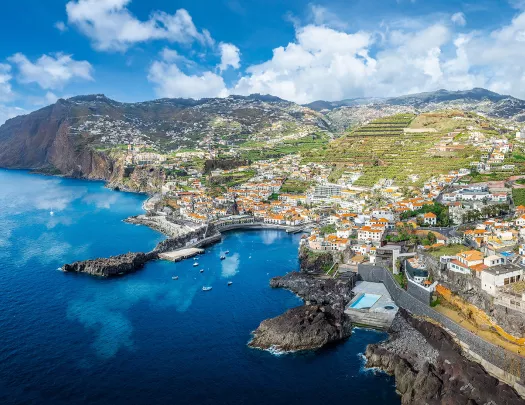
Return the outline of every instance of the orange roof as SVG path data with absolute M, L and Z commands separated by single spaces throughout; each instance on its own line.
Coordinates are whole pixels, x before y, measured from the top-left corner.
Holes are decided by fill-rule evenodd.
M 470 270 L 471 269 L 475 271 L 480 272 L 489 267 L 481 263 L 476 265 L 470 266 Z
M 430 212 L 425 214 L 424 213 L 424 218 L 437 218 L 437 217 L 434 213 Z

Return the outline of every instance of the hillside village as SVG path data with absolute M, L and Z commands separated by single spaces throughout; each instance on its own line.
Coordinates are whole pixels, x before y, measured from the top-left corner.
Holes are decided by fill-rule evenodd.
M 163 183 L 154 212 L 170 221 L 188 221 L 192 223 L 224 225 L 251 223 L 305 232 L 300 247 L 315 255 L 331 253 L 335 264 L 324 269 L 328 277 L 338 278 L 357 271 L 359 265 L 368 263 L 387 266 L 405 289 L 409 283 L 431 294 L 439 301 L 439 292 L 450 288 L 450 280 L 455 274 L 471 278 L 479 293 L 510 310 L 525 313 L 525 176 L 520 176 L 525 159 L 521 154 L 525 145 L 525 137 L 514 123 L 506 124 L 505 130 L 486 129 L 484 119 L 478 120 L 482 125 L 473 125 L 470 117 L 466 125 L 446 132 L 442 130 L 407 128 L 408 121 L 412 122 L 414 117 L 405 115 L 399 129 L 389 123 L 388 137 L 432 135 L 435 140 L 426 151 L 428 155 L 448 153 L 449 158 L 459 151 L 469 150 L 469 157 L 454 161 L 465 165 L 443 173 L 423 172 L 406 177 L 391 178 L 372 176 L 374 183 L 358 181 L 377 168 L 359 160 L 340 165 L 307 158 L 299 152 L 273 159 L 241 160 L 238 151 L 217 159 L 216 151 L 208 150 L 193 150 L 170 154 L 158 153 L 148 145 L 130 143 L 123 154 L 130 171 L 142 167 L 160 167 L 164 172 Z M 354 131 L 347 136 L 374 140 L 386 136 L 373 133 L 379 124 L 366 124 L 363 130 Z M 510 331 L 519 336 L 525 332 L 524 324 Z M 453 121 L 464 122 L 464 116 L 458 115 Z M 383 117 L 380 125 L 392 119 Z

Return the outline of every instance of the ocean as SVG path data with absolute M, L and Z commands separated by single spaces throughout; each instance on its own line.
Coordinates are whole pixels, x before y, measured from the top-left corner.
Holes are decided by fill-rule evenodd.
M 297 255 L 300 236 L 273 230 L 232 232 L 226 234 L 222 242 L 206 249 L 206 253 L 197 258 L 199 265 L 194 268 L 192 260 L 175 263 L 159 261 L 149 263 L 140 271 L 120 278 L 100 279 L 85 275 L 63 273 L 57 268 L 72 261 L 152 249 L 164 236 L 148 228 L 123 222 L 126 217 L 140 213 L 146 196 L 107 190 L 102 182 L 43 176 L 21 171 L 0 170 L 0 404 L 9 404 L 318 404 L 333 401 L 357 404 L 400 404 L 392 377 L 364 368 L 363 354 L 367 344 L 387 339 L 385 333 L 356 328 L 349 340 L 314 352 L 278 355 L 246 347 L 252 332 L 262 320 L 278 315 L 302 302 L 289 291 L 269 288 L 269 278 L 298 269 Z M 227 250 L 231 251 L 223 262 L 218 258 Z M 202 292 L 202 286 L 213 286 L 212 291 Z

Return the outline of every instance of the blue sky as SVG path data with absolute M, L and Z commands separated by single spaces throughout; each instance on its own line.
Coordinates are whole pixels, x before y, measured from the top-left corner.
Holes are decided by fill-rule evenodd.
M 4 38 L 0 52 L 0 120 L 47 105 L 58 98 L 82 94 L 102 93 L 120 101 L 139 101 L 161 97 L 211 97 L 231 94 L 268 93 L 302 103 L 320 99 L 332 100 L 368 96 L 390 96 L 445 88 L 453 90 L 480 87 L 525 98 L 525 0 L 476 1 L 380 0 L 338 0 L 313 2 L 294 0 L 217 0 L 211 1 L 163 0 L 18 0 L 2 3 L 1 29 Z

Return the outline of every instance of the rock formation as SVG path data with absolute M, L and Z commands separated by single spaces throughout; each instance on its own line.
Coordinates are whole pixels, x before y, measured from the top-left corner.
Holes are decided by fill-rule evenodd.
M 322 273 L 327 271 L 332 265 L 334 261 L 332 254 L 329 252 L 315 252 L 311 250 L 305 246 L 301 246 L 299 252 L 299 256 L 300 268 L 301 272 L 312 273 Z
M 320 278 L 310 274 L 293 272 L 281 277 L 276 277 L 271 280 L 270 285 L 275 288 L 287 288 L 305 300 L 306 304 L 289 310 L 280 316 L 263 321 L 253 333 L 254 337 L 248 346 L 264 349 L 272 349 L 282 351 L 293 351 L 317 349 L 327 344 L 349 337 L 351 333 L 351 321 L 344 312 L 345 305 L 349 302 L 351 295 L 351 285 L 350 281 L 335 280 L 330 278 Z
M 305 305 L 288 310 L 280 316 L 263 321 L 254 333 L 254 337 L 248 346 L 263 349 L 271 349 L 279 351 L 293 351 L 317 349 L 329 343 L 349 337 L 351 333 L 351 323 L 342 311 L 334 310 L 331 306 Z
M 62 268 L 64 272 L 73 272 L 84 273 L 96 276 L 107 277 L 121 275 L 136 271 L 144 266 L 146 262 L 157 259 L 158 255 L 157 252 L 144 253 L 141 252 L 135 253 L 129 253 L 107 258 L 100 258 L 83 261 L 79 261 L 69 264 L 65 264 Z
M 377 367 L 394 376 L 397 390 L 401 396 L 401 402 L 405 405 L 427 404 L 432 405 L 444 404 L 451 405 L 469 405 L 498 404 L 517 405 L 525 402 L 512 388 L 491 376 L 478 364 L 463 356 L 460 348 L 448 333 L 438 326 L 427 321 L 414 318 L 401 308 L 392 325 L 390 338 L 385 342 L 368 346 L 365 355 L 367 359 L 367 367 Z

